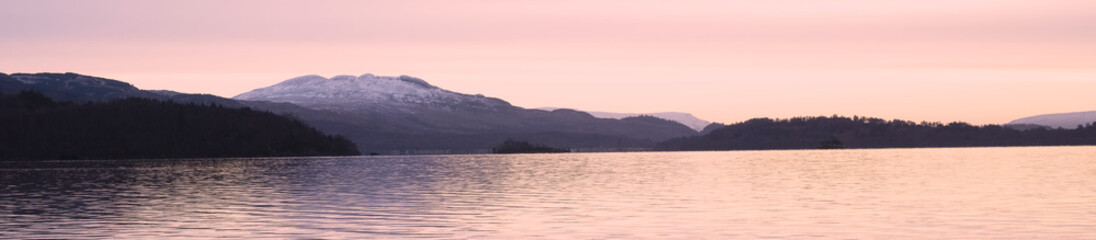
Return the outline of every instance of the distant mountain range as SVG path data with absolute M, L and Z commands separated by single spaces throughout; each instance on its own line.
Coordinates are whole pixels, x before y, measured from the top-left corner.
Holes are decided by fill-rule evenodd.
M 185 103 L 210 104 L 233 108 L 252 108 L 295 117 L 326 133 L 343 135 L 355 142 L 361 151 L 367 153 L 459 153 L 486 152 L 507 138 L 581 150 L 625 150 L 646 149 L 663 140 L 699 134 L 693 129 L 676 122 L 653 117 L 632 117 L 620 119 L 608 119 L 598 118 L 584 112 L 563 109 L 550 111 L 519 108 L 500 99 L 452 92 L 431 85 L 423 80 L 407 76 L 387 77 L 368 74 L 357 76 L 336 76 L 329 79 L 314 75 L 298 77 L 228 99 L 206 94 L 189 94 L 163 90 L 141 90 L 125 82 L 71 73 L 49 73 L 29 74 L 18 73 L 10 75 L 0 73 L 0 93 L 14 93 L 24 90 L 38 91 L 51 98 L 63 101 L 105 101 L 129 98 L 144 98 Z
M 266 111 L 295 118 L 328 134 L 342 135 L 353 141 L 361 152 L 385 154 L 445 153 L 484 153 L 508 139 L 584 151 L 622 151 L 658 149 L 671 150 L 792 149 L 814 147 L 818 145 L 859 148 L 892 147 L 1014 146 L 1033 145 L 1071 145 L 1096 143 L 1090 136 L 1094 128 L 1084 125 L 1096 121 L 1096 112 L 1044 115 L 1020 119 L 1003 126 L 973 126 L 962 123 L 945 124 L 934 123 L 916 124 L 906 121 L 887 121 L 869 118 L 798 118 L 782 120 L 758 119 L 727 125 L 705 121 L 684 113 L 627 114 L 598 112 L 590 113 L 567 109 L 527 109 L 515 106 L 501 99 L 448 91 L 417 78 L 406 76 L 390 77 L 367 74 L 358 76 L 342 75 L 329 78 L 313 75 L 299 77 L 242 94 L 230 99 L 204 94 L 191 94 L 162 90 L 142 90 L 124 82 L 72 73 L 0 74 L 0 93 L 11 94 L 26 90 L 37 91 L 54 100 L 81 102 L 141 98 Z M 1074 128 L 1078 125 L 1084 126 L 1076 130 L 1057 130 L 1042 126 Z
M 710 125 L 712 122 L 698 118 L 689 113 L 675 112 L 643 113 L 619 113 L 607 112 L 585 111 L 593 116 L 598 118 L 621 119 L 629 117 L 648 116 L 669 120 L 677 122 L 687 126 L 699 132 Z M 548 111 L 553 111 L 563 108 L 547 107 L 536 108 L 536 109 Z
M 585 112 L 562 109 L 547 111 L 516 107 L 500 99 L 454 92 L 436 87 L 421 79 L 407 76 L 389 77 L 366 74 L 358 76 L 343 75 L 330 78 L 312 75 L 293 78 L 277 84 L 238 95 L 235 100 L 287 103 L 318 111 L 325 111 L 339 115 L 338 119 L 319 119 L 311 115 L 296 115 L 321 129 L 345 135 L 359 144 L 363 151 L 389 152 L 395 150 L 443 150 L 451 152 L 482 152 L 509 138 L 562 147 L 597 149 L 626 149 L 651 147 L 656 142 L 678 137 L 696 135 L 697 131 L 679 123 L 653 117 L 634 117 L 619 119 L 597 118 Z M 259 106 L 276 112 L 281 109 Z
M 1038 115 L 1014 120 L 1005 125 L 1039 125 L 1054 128 L 1058 128 L 1073 129 L 1080 125 L 1093 124 L 1096 120 L 1096 111 L 1085 112 L 1063 113 Z

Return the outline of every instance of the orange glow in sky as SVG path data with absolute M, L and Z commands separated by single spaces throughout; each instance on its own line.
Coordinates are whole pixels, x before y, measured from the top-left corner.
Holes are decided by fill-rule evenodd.
M 1035 114 L 1096 110 L 1092 102 L 1096 79 L 1096 1 L 1076 0 L 1018 1 L 1014 0 L 822 1 L 808 0 L 720 1 L 591 1 L 5 1 L 0 13 L 0 72 L 74 72 L 127 81 L 143 89 L 163 89 L 228 97 L 302 75 L 374 74 L 415 76 L 448 90 L 497 97 L 523 107 L 562 107 L 610 112 L 688 112 L 714 122 L 735 122 L 754 117 L 785 117 L 841 114 L 944 122 L 999 123 Z

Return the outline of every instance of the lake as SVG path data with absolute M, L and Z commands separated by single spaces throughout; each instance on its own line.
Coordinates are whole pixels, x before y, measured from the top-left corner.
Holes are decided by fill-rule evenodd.
M 1018 147 L 984 148 L 604 153 L 489 155 L 382 156 L 311 158 L 16 162 L 0 162 L 0 239 L 48 238 L 263 238 L 590 239 L 594 238 L 649 239 L 1096 239 L 1096 147 Z

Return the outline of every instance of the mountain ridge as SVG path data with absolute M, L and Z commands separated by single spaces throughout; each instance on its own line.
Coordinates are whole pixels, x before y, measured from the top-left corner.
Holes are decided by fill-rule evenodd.
M 290 103 L 313 109 L 332 111 L 367 122 L 372 130 L 349 130 L 351 136 L 386 136 L 393 139 L 388 142 L 435 142 L 430 146 L 470 150 L 471 145 L 480 145 L 479 150 L 487 150 L 509 137 L 524 136 L 533 138 L 524 140 L 573 147 L 649 147 L 658 141 L 676 137 L 695 135 L 696 131 L 677 122 L 642 118 L 628 119 L 601 119 L 584 112 L 569 110 L 545 111 L 518 107 L 498 98 L 454 92 L 436 87 L 421 79 L 408 76 L 390 77 L 365 74 L 359 76 L 343 75 L 327 78 L 316 75 L 306 75 L 286 80 L 267 87 L 256 89 L 236 96 L 235 100 L 278 102 Z M 466 140 L 475 144 L 436 142 L 430 139 L 459 138 L 454 136 L 468 136 Z M 387 143 L 375 142 L 388 148 L 415 148 L 428 146 L 392 146 Z M 365 137 L 353 138 L 357 142 L 373 142 Z M 610 141 L 614 136 L 622 139 L 615 141 Z M 593 143 L 589 139 L 603 139 Z M 412 137 L 420 140 L 405 140 Z
M 583 111 L 590 114 L 595 117 L 600 118 L 623 119 L 621 118 L 640 116 L 650 116 L 678 122 L 700 132 L 711 124 L 712 122 L 696 117 L 690 113 L 680 112 L 667 112 L 645 113 L 619 113 L 611 112 L 589 111 Z M 568 109 L 566 108 L 544 107 L 536 108 L 536 109 L 548 111 L 553 111 L 559 109 Z
M 1014 120 L 1005 124 L 1008 125 L 1029 124 L 1040 125 L 1055 128 L 1074 129 L 1080 125 L 1091 124 L 1096 121 L 1096 111 L 1086 111 L 1082 112 L 1056 113 L 1048 114 L 1044 114 L 1026 117 Z
M 190 94 L 164 90 L 141 90 L 125 82 L 71 73 L 6 74 L 0 73 L 0 92 L 17 92 L 23 90 L 37 90 L 54 99 L 81 102 L 133 98 L 144 98 L 167 101 L 213 105 L 231 108 L 250 108 L 296 118 L 325 133 L 345 136 L 355 142 L 362 152 L 390 154 L 441 153 L 484 153 L 506 139 L 529 141 L 576 149 L 580 151 L 603 151 L 648 149 L 659 141 L 676 137 L 696 135 L 696 131 L 679 123 L 651 117 L 642 117 L 623 119 L 601 119 L 584 112 L 568 110 L 547 111 L 524 109 L 497 98 L 453 92 L 436 87 L 421 79 L 408 76 L 380 77 L 370 74 L 356 76 L 341 75 L 330 78 L 308 75 L 287 80 L 271 86 L 251 91 L 264 94 L 241 94 L 240 99 L 228 99 L 206 94 Z M 55 84 L 36 84 L 49 81 L 19 81 L 32 75 L 53 79 Z M 71 83 L 66 81 L 80 79 Z

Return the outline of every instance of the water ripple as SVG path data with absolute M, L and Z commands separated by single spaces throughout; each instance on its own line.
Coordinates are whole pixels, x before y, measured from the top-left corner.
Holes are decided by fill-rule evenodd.
M 1060 147 L 1056 148 L 999 148 L 651 153 L 413 156 L 383 157 L 95 161 L 5 162 L 0 167 L 0 238 L 249 238 L 385 238 L 465 239 L 472 238 L 565 239 L 610 238 L 639 239 L 835 239 L 1086 239 L 1096 230 L 1096 212 L 1091 207 L 1096 195 L 1096 147 Z

